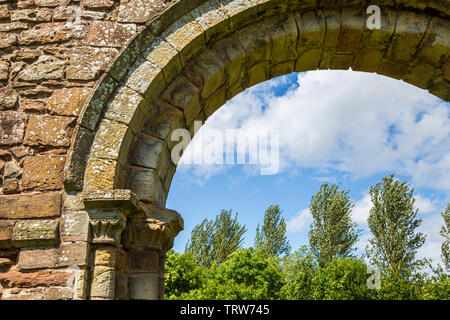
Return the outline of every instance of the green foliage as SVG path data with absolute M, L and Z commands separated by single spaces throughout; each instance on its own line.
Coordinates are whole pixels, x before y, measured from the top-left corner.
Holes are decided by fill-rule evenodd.
M 384 275 L 381 279 L 381 288 L 376 291 L 376 299 L 381 300 L 416 300 L 420 299 L 421 288 L 424 282 L 420 280 L 415 282 L 410 278 L 406 278 L 397 274 L 393 273 L 393 274 Z
M 232 299 L 241 300 L 246 300 L 253 299 L 258 300 L 279 299 L 279 294 L 284 282 L 281 272 L 279 270 L 279 263 L 277 258 L 269 258 L 259 250 L 250 249 L 240 249 L 230 255 L 227 260 L 219 265 L 213 262 L 209 270 L 205 273 L 206 277 L 202 286 L 191 291 L 182 293 L 179 297 L 180 299 L 197 300 L 215 300 L 219 299 L 228 300 Z
M 312 253 L 316 258 L 320 266 L 324 267 L 334 259 L 339 258 L 351 258 L 354 250 L 353 246 L 357 241 L 359 233 L 356 223 L 353 223 L 350 216 L 351 210 L 354 205 L 350 199 L 349 195 L 349 191 L 339 190 L 339 185 L 335 184 L 331 185 L 325 183 L 320 188 L 317 194 L 312 197 L 310 207 L 310 211 L 313 218 L 309 234 L 309 240 Z
M 441 268 L 435 273 L 437 274 L 433 276 L 424 283 L 423 288 L 421 294 L 421 299 L 428 300 L 450 300 L 450 275 L 444 273 Z
M 197 289 L 202 287 L 205 280 L 206 272 L 206 268 L 195 263 L 194 256 L 190 253 L 180 254 L 171 250 L 167 252 L 165 268 L 165 299 L 175 299 L 183 294 L 187 293 L 192 290 Z
M 282 289 L 281 295 L 283 299 L 292 300 L 307 300 L 312 299 L 312 281 L 318 267 L 314 257 L 306 246 L 302 246 L 299 250 L 285 257 L 281 268 L 285 279 L 285 285 Z
M 447 270 L 450 271 L 450 230 L 450 202 L 449 202 L 444 212 L 441 213 L 442 217 L 444 218 L 445 224 L 442 228 L 440 232 L 441 236 L 445 239 L 441 246 L 442 252 L 441 256 Z
M 204 220 L 199 225 L 195 226 L 191 234 L 191 238 L 186 245 L 185 252 L 191 252 L 195 258 L 196 263 L 204 266 L 209 267 L 213 261 L 220 263 L 226 260 L 229 255 L 236 250 L 241 247 L 243 239 L 243 235 L 246 231 L 246 227 L 240 225 L 237 218 L 237 212 L 234 218 L 231 218 L 232 210 L 222 210 L 220 214 L 216 217 L 214 221 Z
M 289 254 L 291 248 L 286 236 L 286 224 L 278 205 L 272 205 L 265 211 L 264 222 L 261 231 L 259 223 L 256 230 L 255 244 L 255 248 L 260 249 L 272 256 L 279 256 L 285 254 Z
M 368 289 L 367 284 L 368 275 L 367 272 L 367 267 L 363 261 L 354 259 L 335 259 L 326 266 L 317 270 L 316 274 L 312 280 L 311 287 L 311 295 L 313 300 L 364 300 L 373 298 L 374 294 L 373 290 Z
M 416 228 L 420 226 L 422 219 L 415 219 L 418 211 L 414 206 L 413 189 L 408 186 L 406 182 L 400 182 L 394 179 L 394 174 L 385 177 L 374 186 L 370 187 L 370 193 L 373 206 L 370 211 L 370 215 L 368 220 L 368 224 L 373 236 L 369 241 L 370 246 L 367 249 L 367 254 L 371 261 L 380 268 L 383 273 L 392 276 L 388 282 L 393 284 L 404 285 L 398 280 L 396 275 L 407 277 L 412 274 L 420 262 L 415 259 L 417 250 L 424 244 L 425 237 L 422 233 L 416 232 Z

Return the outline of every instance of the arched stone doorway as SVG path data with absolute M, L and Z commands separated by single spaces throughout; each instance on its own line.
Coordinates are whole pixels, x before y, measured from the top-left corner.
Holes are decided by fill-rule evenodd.
M 193 132 L 193 120 L 204 120 L 227 101 L 240 92 L 260 82 L 296 71 L 338 69 L 374 72 L 410 83 L 424 89 L 446 101 L 450 101 L 450 32 L 447 9 L 444 2 L 436 1 L 381 1 L 381 29 L 367 29 L 367 1 L 352 0 L 335 2 L 324 1 L 236 0 L 201 1 L 180 0 L 148 23 L 146 27 L 129 42 L 96 87 L 79 118 L 65 170 L 65 186 L 73 202 L 84 203 L 78 207 L 89 212 L 92 233 L 90 262 L 91 268 L 83 281 L 84 297 L 95 299 L 162 299 L 164 286 L 164 257 L 177 233 L 183 228 L 183 221 L 178 213 L 165 208 L 165 202 L 176 167 L 169 157 L 175 143 L 169 139 L 176 128 L 186 128 Z

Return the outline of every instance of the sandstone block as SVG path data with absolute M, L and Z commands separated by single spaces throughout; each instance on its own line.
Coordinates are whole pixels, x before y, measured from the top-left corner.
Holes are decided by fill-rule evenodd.
M 361 39 L 366 27 L 365 7 L 364 9 L 342 9 L 341 26 L 341 31 L 339 37 L 337 49 L 337 53 L 346 54 L 351 54 L 356 52 L 360 44 Z
M 126 85 L 130 88 L 134 90 L 147 97 L 154 98 L 158 97 L 161 92 L 163 91 L 166 86 L 166 83 L 162 71 L 155 65 L 148 61 L 143 62 L 139 64 L 139 65 L 128 79 Z
M 24 166 L 22 180 L 22 188 L 26 191 L 32 190 L 37 191 L 57 190 L 63 188 L 63 173 L 65 160 L 65 156 L 46 156 L 32 156 L 24 158 Z
M 46 108 L 46 105 L 44 101 L 40 100 L 25 99 L 21 102 L 19 110 L 21 111 L 30 112 L 34 112 L 41 113 L 45 112 Z
M 73 298 L 74 294 L 73 289 L 66 287 L 38 287 L 34 288 L 27 288 L 19 289 L 17 288 L 5 289 L 2 298 L 4 300 L 68 300 Z
M 0 114 L 0 145 L 11 145 L 16 144 L 22 142 L 24 134 L 25 124 L 27 118 L 26 114 L 22 112 L 12 111 L 2 111 Z
M 16 44 L 17 42 L 17 35 L 13 33 L 1 32 L 0 33 L 0 47 L 1 49 L 8 48 Z
M 3 174 L 4 178 L 15 178 L 20 174 L 21 170 L 19 165 L 14 161 L 10 161 L 5 164 L 4 172 Z
M 133 192 L 143 201 L 151 202 L 156 204 L 160 206 L 164 206 L 167 198 L 167 192 L 166 192 L 158 174 L 156 170 L 152 169 L 140 168 L 131 168 L 130 177 L 130 187 Z
M 51 10 L 47 9 L 24 9 L 22 10 L 16 10 L 11 12 L 11 21 L 16 21 L 37 22 L 47 22 L 51 20 L 52 14 Z
M 119 125 L 115 122 L 119 122 L 122 127 L 126 124 L 132 130 L 137 131 L 144 116 L 145 102 L 144 98 L 137 92 L 125 86 L 119 89 L 113 100 L 109 105 L 105 117 L 109 121 L 105 121 L 102 124 L 102 128 L 107 129 Z M 119 132 L 123 132 L 122 128 Z
M 13 236 L 12 240 L 14 247 L 19 248 L 49 247 L 55 246 L 58 241 L 58 228 L 59 222 L 57 218 L 53 220 L 25 220 L 17 222 L 14 227 L 13 232 Z
M 203 30 L 199 23 L 191 20 L 191 17 L 186 17 L 178 20 L 169 27 L 162 35 L 162 36 L 167 42 L 169 44 L 179 52 L 183 64 L 185 64 L 188 60 L 202 49 L 206 40 L 203 34 Z
M 88 191 L 101 190 L 112 190 L 117 185 L 118 173 L 120 166 L 117 160 L 109 159 L 93 158 L 88 161 L 85 173 L 84 181 L 84 185 Z
M 212 50 L 205 50 L 191 63 L 186 68 L 185 73 L 187 78 L 200 89 L 200 94 L 202 98 L 206 98 L 219 88 L 225 82 L 224 69 L 224 64 L 215 54 Z
M 71 54 L 69 63 L 66 69 L 67 78 L 73 80 L 93 80 L 97 78 L 101 72 L 103 72 L 112 60 L 118 53 L 117 49 L 109 48 L 73 48 Z
M 129 285 L 129 299 L 148 300 L 154 300 L 158 299 L 158 275 L 156 274 L 149 273 L 147 274 L 133 275 L 129 277 L 128 281 Z
M 12 244 L 12 239 L 13 229 L 15 222 L 16 221 L 10 220 L 0 220 L 0 249 L 10 249 L 13 247 Z
M 0 81 L 5 81 L 9 79 L 9 64 L 8 62 L 4 60 L 0 60 Z
M 32 29 L 24 31 L 19 34 L 18 41 L 21 45 L 41 44 L 54 43 L 66 41 L 78 36 L 75 31 L 71 29 L 64 23 L 44 23 L 37 25 Z
M 91 297 L 98 298 L 114 298 L 115 280 L 115 270 L 109 267 L 99 266 L 95 266 L 93 274 L 93 278 L 91 286 Z
M 87 7 L 88 8 L 109 8 L 113 6 L 114 5 L 114 1 L 110 0 L 82 0 L 81 2 L 83 6 Z
M 182 75 L 180 75 L 169 85 L 162 95 L 162 99 L 170 104 L 183 110 L 186 120 L 186 125 L 189 126 L 195 119 L 201 110 L 201 106 L 200 106 L 198 89 Z
M 142 132 L 149 135 L 168 141 L 169 146 L 173 144 L 170 140 L 172 132 L 176 129 L 185 127 L 183 112 L 161 100 L 158 100 L 151 103 L 143 127 Z
M 31 115 L 28 124 L 24 142 L 25 145 L 36 146 L 40 145 L 62 147 L 70 145 L 70 139 L 74 124 L 74 118 L 44 115 Z
M 13 178 L 11 179 L 4 179 L 2 188 L 3 194 L 8 195 L 13 194 L 17 194 L 21 192 L 20 182 L 19 179 Z
M 248 67 L 254 66 L 254 65 L 259 63 L 268 61 L 271 54 L 270 49 L 271 47 L 270 38 L 266 32 L 265 27 L 263 22 L 258 23 L 242 29 L 242 30 L 237 32 L 237 36 L 243 48 L 245 49 Z
M 131 259 L 131 267 L 133 271 L 137 271 L 149 273 L 159 273 L 159 256 L 158 252 L 151 250 L 135 250 L 130 253 Z
M 43 55 L 34 63 L 28 66 L 18 74 L 18 80 L 29 81 L 52 80 L 61 79 L 64 74 L 65 61 L 52 56 Z
M 93 46 L 101 46 L 116 47 L 120 48 L 135 34 L 137 30 L 136 25 L 132 24 L 126 25 L 108 21 L 94 21 L 90 26 L 87 31 L 86 44 Z
M 85 266 L 87 262 L 88 248 L 88 244 L 85 242 L 80 242 L 78 243 L 62 243 L 59 248 L 47 249 L 22 249 L 19 255 L 18 267 L 22 270 L 52 268 L 64 267 L 77 265 L 78 266 Z
M 38 272 L 25 273 L 19 272 L 11 272 L 0 274 L 0 284 L 5 288 L 25 288 L 57 286 L 65 287 L 66 286 L 70 286 L 74 283 L 71 280 L 71 273 L 63 271 L 42 271 Z
M 87 241 L 89 233 L 89 217 L 87 211 L 63 211 L 61 218 L 61 228 L 60 232 L 62 242 L 77 241 Z
M 119 22 L 134 23 L 143 23 L 148 21 L 154 17 L 166 7 L 166 1 L 162 0 L 131 0 L 127 1 L 122 1 L 119 7 L 118 20 Z M 95 1 L 90 0 L 93 2 L 99 2 L 94 0 Z
M 134 165 L 150 168 L 156 169 L 160 161 L 163 149 L 165 146 L 164 142 L 158 139 L 148 136 L 141 135 L 139 136 L 130 158 L 130 163 Z
M 89 95 L 91 91 L 89 88 L 65 88 L 63 89 L 55 90 L 47 101 L 47 105 L 50 113 L 58 115 L 67 116 L 78 116 Z
M 215 38 L 222 37 L 230 32 L 231 28 L 231 23 L 223 7 L 219 6 L 218 7 L 216 3 L 206 2 L 194 9 L 193 15 L 198 23 L 203 29 L 205 32 L 206 41 L 210 41 Z
M 149 48 L 147 52 L 146 59 L 150 62 L 157 66 L 163 72 L 165 79 L 168 83 L 173 80 L 176 75 L 181 71 L 182 67 L 182 63 L 177 50 L 175 49 L 166 42 L 160 39 L 156 39 Z
M 445 63 L 450 55 L 449 50 L 450 25 L 449 20 L 445 21 L 441 19 L 434 18 L 431 22 L 428 30 L 423 40 L 423 44 L 422 48 L 419 53 L 420 58 L 421 58 L 426 62 L 436 67 L 440 67 L 441 65 Z
M 297 38 L 298 36 L 297 25 L 293 15 L 291 14 L 284 16 L 286 15 L 279 16 L 266 20 L 266 27 L 272 40 L 273 47 L 272 48 L 272 60 L 274 64 L 291 60 L 295 57 L 295 53 L 297 46 Z
M 5 196 L 0 196 L 0 200 L 2 204 L 0 207 L 0 218 L 5 219 L 25 219 L 58 217 L 60 215 L 61 197 L 61 193 L 57 192 L 51 192 L 53 193 L 32 194 L 28 194 Z
M 123 150 L 127 150 L 132 143 L 133 135 L 132 133 L 126 125 L 106 120 L 100 126 L 91 149 L 91 156 L 97 158 L 104 158 L 118 160 L 124 163 L 126 155 L 121 152 Z
M 397 20 L 396 30 L 385 58 L 392 61 L 398 61 L 404 63 L 409 63 L 418 50 L 418 47 L 428 26 L 428 21 L 421 15 L 411 12 L 401 12 L 398 17 Z
M 126 274 L 122 274 L 116 273 L 115 282 L 115 299 L 126 300 L 128 299 L 128 277 Z
M 297 13 L 295 16 L 299 30 L 298 51 L 304 51 L 304 50 L 320 46 L 323 43 L 325 34 L 325 19 L 322 11 L 309 11 L 301 14 Z
M 0 19 L 8 19 L 10 17 L 10 13 L 8 7 L 8 5 L 4 4 L 5 5 L 0 5 Z
M 40 7 L 54 7 L 59 6 L 66 5 L 71 1 L 69 0 L 34 0 L 35 4 Z
M 405 76 L 404 80 L 409 83 L 423 89 L 427 89 L 431 80 L 434 76 L 436 71 L 433 66 L 423 62 L 415 61 L 417 62 L 412 63 L 409 68 Z
M 98 248 L 96 248 L 95 252 L 94 265 L 97 266 L 103 266 L 108 267 L 115 268 L 116 256 L 116 248 L 113 246 L 102 246 Z

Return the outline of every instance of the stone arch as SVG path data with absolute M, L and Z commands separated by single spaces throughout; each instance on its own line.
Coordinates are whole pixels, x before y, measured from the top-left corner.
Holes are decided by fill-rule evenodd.
M 162 298 L 164 253 L 172 245 L 173 239 L 182 228 L 182 219 L 176 212 L 165 209 L 165 202 L 176 167 L 170 160 L 170 153 L 174 143 L 170 141 L 171 132 L 178 128 L 186 128 L 193 132 L 193 120 L 204 120 L 227 101 L 240 92 L 258 83 L 281 75 L 308 70 L 345 69 L 377 73 L 407 82 L 424 89 L 446 101 L 450 101 L 450 31 L 448 19 L 449 12 L 443 1 L 381 1 L 382 24 L 380 30 L 369 30 L 366 26 L 366 8 L 371 3 L 361 0 L 350 0 L 334 2 L 314 0 L 303 1 L 261 0 L 180 0 L 152 21 L 128 43 L 103 77 L 86 104 L 78 121 L 65 170 L 66 191 L 80 191 L 91 218 L 95 256 L 91 297 L 112 298 L 114 294 L 94 282 L 116 284 L 116 298 Z M 100 258 L 105 255 L 116 265 L 114 273 L 101 271 L 108 266 Z M 123 259 L 111 253 L 111 245 L 123 245 Z

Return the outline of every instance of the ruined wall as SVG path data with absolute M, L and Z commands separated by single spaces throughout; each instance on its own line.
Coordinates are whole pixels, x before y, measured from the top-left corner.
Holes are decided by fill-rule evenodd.
M 164 0 L 115 1 L 111 0 L 0 0 L 0 242 L 0 294 L 1 298 L 61 299 L 73 297 L 73 292 L 66 287 L 73 285 L 72 272 L 65 269 L 73 265 L 82 268 L 87 264 L 87 213 L 64 215 L 62 209 L 67 196 L 64 192 L 63 169 L 76 120 L 88 95 L 109 64 L 129 38 L 141 30 L 144 23 L 165 9 L 170 1 Z M 63 271 L 52 271 L 59 267 Z
M 331 68 L 344 69 L 359 64 L 363 71 L 377 71 L 398 79 L 403 78 L 448 101 L 450 73 L 449 51 L 448 0 L 384 0 L 377 3 L 389 6 L 391 22 L 381 31 L 365 38 L 364 15 L 343 17 L 341 7 L 351 6 L 363 12 L 369 1 L 273 0 L 218 0 L 209 2 L 227 4 L 223 15 L 232 22 L 224 29 L 231 35 L 246 23 L 260 19 L 263 14 L 276 15 L 295 7 L 314 10 L 333 4 L 333 11 L 318 21 L 315 14 L 275 23 L 293 27 L 295 36 L 280 29 L 266 30 L 257 26 L 225 40 L 203 56 L 219 55 L 209 60 L 201 57 L 191 63 L 208 44 L 183 36 L 184 29 L 189 30 L 190 20 L 173 22 L 206 0 L 134 0 L 124 1 L 102 0 L 0 0 L 0 299 L 163 298 L 164 255 L 183 223 L 176 213 L 163 208 L 165 201 L 147 193 L 156 185 L 149 180 L 154 164 L 145 163 L 149 144 L 137 139 L 139 129 L 124 143 L 125 119 L 136 117 L 143 100 L 150 109 L 147 91 L 156 78 L 164 100 L 156 113 L 169 109 L 178 114 L 186 128 L 199 113 L 203 120 L 229 98 L 253 84 L 287 72 Z M 146 204 L 140 204 L 133 194 L 123 191 L 81 196 L 86 160 L 92 157 L 90 169 L 97 165 L 95 155 L 104 153 L 99 159 L 118 164 L 125 144 L 136 146 L 130 162 L 137 173 L 132 186 Z M 151 74 L 145 67 L 151 63 L 144 59 L 134 75 L 126 75 L 136 62 L 120 50 L 129 49 L 132 58 L 134 47 L 151 45 L 143 30 L 160 29 L 173 24 L 170 44 L 158 45 L 158 74 Z M 101 173 L 87 169 L 89 191 L 117 189 L 116 173 Z M 192 32 L 209 40 L 213 32 L 209 25 L 224 27 L 217 15 L 210 14 Z M 283 50 L 287 36 L 295 48 L 302 42 L 318 46 L 292 57 Z M 107 109 L 97 101 L 115 101 L 114 126 L 109 130 Z M 230 52 L 219 54 L 226 41 L 241 46 L 242 55 L 231 58 Z M 91 126 L 79 122 L 89 117 L 90 108 L 98 110 L 97 121 Z M 147 109 L 148 132 L 165 143 L 153 125 Z M 341 42 L 344 54 L 336 54 L 336 46 L 324 43 L 332 38 Z M 167 197 L 171 177 L 163 175 L 161 184 Z M 263 38 L 264 55 L 251 40 L 242 40 Z M 166 142 L 166 158 L 158 157 L 158 168 L 168 163 Z M 298 22 L 303 20 L 305 33 L 297 34 Z M 237 61 L 245 61 L 245 76 L 239 77 L 242 71 Z M 128 217 L 132 217 L 121 240 L 120 235 Z M 112 219 L 104 220 L 105 212 L 95 216 L 103 208 Z M 109 230 L 111 237 L 105 237 L 101 230 Z M 116 86 L 108 92 L 108 80 Z M 124 89 L 118 84 L 130 80 Z M 409 13 L 399 15 L 404 8 Z M 217 8 L 206 9 L 217 13 Z M 149 27 L 156 18 L 161 19 Z M 269 58 L 273 66 L 265 63 Z M 244 11 L 250 14 L 238 16 Z

